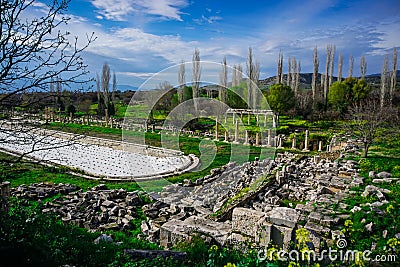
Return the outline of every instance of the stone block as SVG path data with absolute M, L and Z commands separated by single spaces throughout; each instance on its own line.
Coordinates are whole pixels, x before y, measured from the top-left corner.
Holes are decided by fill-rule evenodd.
M 232 213 L 232 230 L 238 232 L 245 234 L 254 238 L 265 220 L 266 216 L 266 213 L 259 211 L 254 210 L 245 208 L 235 208 Z
M 188 238 L 188 236 L 184 231 L 184 222 L 177 220 L 172 219 L 160 227 L 160 245 L 163 247 L 167 248 L 172 246 Z
M 272 223 L 276 225 L 286 226 L 289 227 L 294 228 L 298 222 L 300 217 L 300 212 L 292 208 L 282 207 L 276 207 L 269 212 L 268 213 L 268 220 Z
M 294 234 L 295 234 L 294 228 L 276 225 L 272 225 L 271 230 L 271 242 L 281 248 L 286 249 L 289 247 L 291 241 L 295 238 Z

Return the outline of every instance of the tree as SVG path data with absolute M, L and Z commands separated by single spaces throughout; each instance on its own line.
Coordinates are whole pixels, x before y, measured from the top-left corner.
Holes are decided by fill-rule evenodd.
M 161 83 L 160 82 L 157 89 L 161 91 L 161 93 L 159 92 L 155 95 L 161 95 L 161 96 L 158 100 L 154 108 L 157 110 L 164 112 L 162 113 L 167 113 L 178 103 L 175 103 L 174 98 L 174 93 L 173 86 L 167 81 L 165 81 Z
M 79 111 L 85 113 L 85 114 L 89 114 L 91 105 L 92 104 L 92 100 L 90 99 L 85 99 L 81 101 L 80 101 L 78 105 L 78 107 Z
M 69 19 L 67 16 L 61 15 L 66 9 L 69 1 L 65 0 L 51 2 L 47 9 L 46 14 L 39 18 L 34 18 L 30 19 L 27 13 L 30 9 L 34 8 L 34 1 L 29 1 L 21 0 L 19 1 L 0 1 L 0 19 L 2 31 L 0 38 L 0 62 L 1 66 L 0 73 L 0 104 L 5 105 L 13 105 L 16 103 L 8 102 L 13 96 L 25 92 L 33 92 L 37 91 L 48 92 L 49 85 L 53 80 L 58 79 L 63 84 L 67 85 L 75 83 L 85 84 L 88 80 L 83 78 L 88 72 L 81 56 L 81 52 L 94 40 L 93 34 L 89 36 L 86 44 L 79 48 L 77 36 L 71 43 L 69 32 L 62 32 L 59 27 L 67 24 Z
M 283 83 L 283 55 L 280 50 L 278 57 L 277 75 L 277 79 L 276 82 L 277 84 L 282 83 Z
M 314 48 L 313 59 L 313 66 L 312 85 L 312 107 L 315 108 L 316 100 L 316 93 L 318 78 L 319 59 L 318 58 L 318 51 L 317 47 Z
M 279 113 L 283 113 L 288 111 L 289 110 L 294 107 L 295 102 L 294 101 L 294 93 L 292 89 L 288 86 L 286 86 L 282 84 L 275 84 L 275 85 L 270 86 L 268 98 L 267 96 L 268 103 L 273 110 Z
M 341 113 L 343 112 L 348 105 L 351 97 L 351 89 L 347 83 L 343 82 L 334 82 L 331 87 L 328 94 L 329 103 Z
M 342 76 L 343 62 L 343 56 L 341 52 L 340 51 L 338 58 L 338 81 L 340 82 L 342 80 Z
M 399 133 L 399 125 L 398 110 L 388 105 L 381 107 L 379 101 L 369 99 L 353 105 L 349 108 L 348 121 L 345 126 L 348 132 L 359 140 L 362 140 L 364 150 L 363 153 L 363 157 L 367 158 L 370 146 L 379 139 L 384 139 Z
M 352 84 L 352 90 L 353 102 L 359 102 L 367 98 L 368 98 L 369 95 L 371 91 L 371 89 L 370 87 L 364 79 L 354 79 L 357 81 Z M 346 82 L 348 79 L 345 80 L 345 81 Z
M 294 58 L 294 63 L 293 65 L 295 66 L 295 70 L 296 70 L 295 74 L 294 89 L 295 97 L 297 97 L 298 93 L 300 79 L 301 67 L 301 63 L 299 60 L 297 64 L 296 64 L 296 60 Z M 296 66 L 297 65 L 297 68 Z
M 328 102 L 328 90 L 330 86 L 332 81 L 333 69 L 334 64 L 333 66 L 334 55 L 335 51 L 332 51 L 332 45 L 327 45 L 326 50 L 326 63 L 324 79 L 323 84 L 324 91 L 323 89 L 324 104 L 325 110 L 326 110 Z M 336 49 L 335 46 L 334 49 Z
M 20 0 L 16 1 L 0 1 L 0 23 L 1 27 L 0 42 L 0 106 L 12 108 L 16 107 L 25 108 L 35 106 L 39 103 L 44 104 L 56 94 L 56 105 L 61 109 L 64 105 L 60 95 L 61 85 L 68 87 L 87 84 L 89 80 L 87 76 L 88 72 L 81 55 L 84 50 L 95 40 L 93 33 L 87 36 L 87 39 L 82 46 L 78 45 L 78 37 L 72 38 L 70 33 L 62 30 L 61 27 L 67 25 L 70 18 L 64 13 L 67 9 L 70 0 L 46 1 L 48 5 L 42 9 L 43 15 L 33 16 L 31 11 L 37 7 L 36 1 L 30 0 Z M 18 121 L 11 129 L 0 127 L 0 132 L 6 136 L 1 138 L 0 142 L 15 142 L 23 143 L 34 142 L 32 149 L 22 154 L 14 161 L 21 161 L 23 157 L 37 150 L 38 144 L 47 142 L 46 138 L 47 134 L 38 139 L 39 125 Z M 51 148 L 72 145 L 73 139 L 52 144 Z M 56 92 L 50 92 L 51 83 L 56 83 Z M 22 101 L 24 95 L 32 96 Z
M 238 87 L 241 83 L 243 78 L 243 72 L 242 67 L 239 63 L 237 66 L 236 73 L 236 84 Z
M 397 50 L 395 46 L 393 50 L 392 67 L 392 71 L 390 84 L 389 93 L 389 103 L 392 104 L 393 100 L 394 91 L 396 86 L 397 80 Z
M 246 73 L 248 77 L 247 81 L 248 95 L 248 104 L 250 108 L 256 108 L 258 103 L 257 94 L 259 75 L 260 73 L 259 68 L 259 64 L 258 62 L 254 62 L 253 57 L 252 49 L 250 46 L 249 49 L 246 67 L 247 67 Z
M 193 68 L 192 71 L 193 75 L 192 80 L 192 96 L 194 100 L 194 104 L 195 114 L 197 115 L 199 110 L 197 100 L 198 96 L 199 97 L 201 69 L 200 64 L 200 53 L 198 49 L 196 48 L 193 55 L 192 60 L 192 64 Z
M 290 87 L 292 82 L 292 72 L 293 74 L 292 69 L 292 65 L 291 65 L 292 63 L 290 55 L 288 58 L 288 71 L 287 76 L 286 85 Z
M 387 82 L 388 64 L 388 56 L 386 55 L 384 59 L 384 61 L 381 74 L 381 80 L 380 99 L 380 104 L 383 109 L 383 107 L 386 101 L 386 97 L 387 91 L 386 93 Z
M 69 106 L 68 104 L 66 111 L 68 115 L 72 114 L 73 117 L 76 111 L 76 109 L 74 105 L 70 104 Z
M 231 86 L 233 87 L 237 86 L 237 80 L 236 76 L 237 72 L 236 67 L 237 69 L 236 65 L 233 65 L 232 74 L 232 79 Z
M 178 74 L 178 85 L 179 83 L 178 92 L 178 102 L 181 103 L 187 100 L 184 95 L 184 91 L 186 82 L 185 73 L 185 65 L 183 61 L 182 61 L 180 65 L 179 71 Z
M 103 64 L 101 79 L 97 74 L 97 79 L 96 84 L 97 88 L 98 104 L 97 114 L 101 116 L 105 116 L 105 111 L 107 108 L 108 115 L 115 115 L 115 94 L 116 86 L 117 82 L 115 73 L 113 74 L 112 89 L 111 96 L 110 93 L 110 89 L 111 71 L 109 65 L 106 63 Z
M 220 74 L 220 81 L 219 94 L 219 98 L 223 103 L 227 103 L 227 89 L 228 85 L 227 68 L 227 64 L 226 57 L 224 57 L 222 64 L 222 70 Z
M 364 54 L 363 54 L 360 60 L 360 69 L 361 79 L 365 79 L 366 74 L 367 66 L 366 60 Z
M 353 74 L 354 63 L 354 59 L 352 55 L 350 55 L 349 62 L 349 73 L 348 77 L 351 78 L 352 78 Z
M 371 90 L 367 83 L 363 79 L 359 79 L 347 77 L 344 81 L 340 82 L 334 82 L 330 88 L 328 96 L 329 103 L 341 113 L 347 112 L 347 108 L 350 103 L 358 103 L 365 99 L 369 96 Z

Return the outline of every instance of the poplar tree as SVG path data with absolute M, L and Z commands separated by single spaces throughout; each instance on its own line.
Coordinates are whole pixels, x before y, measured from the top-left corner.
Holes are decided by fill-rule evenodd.
M 315 108 L 316 100 L 316 93 L 318 78 L 318 73 L 319 65 L 318 52 L 317 45 L 314 49 L 313 58 L 313 66 L 312 85 L 312 104 L 313 108 Z
M 192 92 L 194 104 L 194 106 L 196 117 L 198 114 L 198 106 L 197 99 L 199 96 L 201 71 L 200 64 L 200 53 L 198 49 L 196 48 L 193 55 L 192 60 L 192 64 L 193 68 L 192 71 L 193 75 L 192 80 Z
M 185 73 L 185 65 L 182 59 L 182 62 L 181 62 L 178 74 L 178 82 L 179 86 L 178 91 L 178 102 L 180 103 L 184 102 L 185 99 L 184 94 L 185 86 L 186 82 Z

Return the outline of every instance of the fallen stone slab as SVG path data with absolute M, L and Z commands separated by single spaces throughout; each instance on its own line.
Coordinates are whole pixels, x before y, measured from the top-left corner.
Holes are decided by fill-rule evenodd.
M 238 232 L 242 233 L 249 236 L 254 237 L 265 220 L 267 214 L 263 212 L 245 208 L 235 208 L 232 213 L 232 230 Z
M 287 226 L 288 227 L 295 227 L 299 220 L 300 216 L 300 212 L 294 209 L 285 207 L 275 207 L 269 212 L 268 213 L 268 220 L 275 225 Z

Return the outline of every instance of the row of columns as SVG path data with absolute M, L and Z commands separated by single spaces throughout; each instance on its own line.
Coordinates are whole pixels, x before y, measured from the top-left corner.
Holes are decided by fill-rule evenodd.
M 239 143 L 239 124 L 238 120 L 235 120 L 235 128 L 234 139 L 233 143 Z M 309 150 L 309 130 L 306 130 L 305 133 L 304 152 L 308 152 Z M 267 129 L 267 142 L 266 146 L 271 147 L 273 146 L 272 141 L 271 129 Z M 275 145 L 279 148 L 283 148 L 283 140 L 281 137 L 277 136 L 275 138 Z M 218 118 L 216 118 L 215 136 L 215 140 L 219 140 L 219 127 Z M 245 140 L 243 144 L 245 145 L 249 145 L 249 135 L 247 129 L 245 132 Z M 260 145 L 260 135 L 257 131 L 255 139 L 255 145 L 258 146 Z M 296 136 L 294 136 L 292 140 L 292 149 L 297 149 L 296 146 Z M 323 143 L 324 142 L 320 141 L 319 140 L 318 145 L 318 151 L 322 153 Z M 229 142 L 229 135 L 227 131 L 225 131 L 224 142 Z M 328 145 L 327 148 L 327 152 L 330 152 L 330 145 Z
M 273 128 L 277 127 L 277 117 L 278 116 L 274 115 L 272 117 L 272 126 Z M 247 125 L 250 125 L 251 123 L 251 113 L 247 113 Z M 264 127 L 267 127 L 268 118 L 268 114 L 265 114 L 264 117 Z M 236 116 L 236 113 L 232 113 L 232 123 L 235 124 L 236 120 L 237 120 L 235 114 Z M 257 126 L 259 126 L 259 121 L 260 123 L 259 115 L 261 114 L 256 114 L 255 117 Z M 240 113 L 240 117 L 243 122 L 243 113 Z M 225 123 L 227 123 L 227 115 L 225 112 Z

